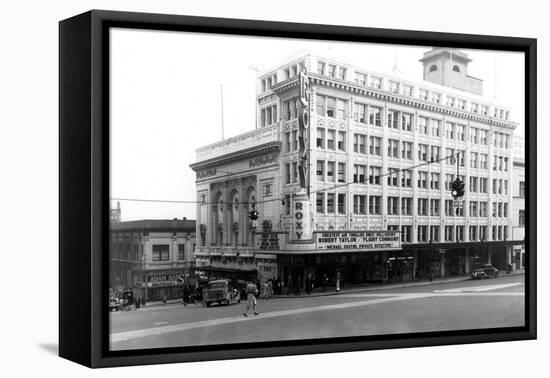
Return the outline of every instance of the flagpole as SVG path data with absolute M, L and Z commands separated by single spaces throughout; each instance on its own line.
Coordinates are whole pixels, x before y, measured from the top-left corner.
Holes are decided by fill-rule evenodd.
M 221 126 L 222 136 L 222 140 L 224 140 L 224 123 L 223 104 L 223 85 L 220 84 L 220 90 L 221 108 Z

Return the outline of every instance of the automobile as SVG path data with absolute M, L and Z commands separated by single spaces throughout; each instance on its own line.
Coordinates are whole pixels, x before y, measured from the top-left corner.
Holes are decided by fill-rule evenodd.
M 113 295 L 111 295 L 109 299 L 109 311 L 117 311 L 121 310 L 121 308 L 122 304 L 121 304 L 120 300 Z
M 472 279 L 477 279 L 496 278 L 498 277 L 500 273 L 498 269 L 496 269 L 493 265 L 489 264 L 484 264 L 479 267 L 473 271 L 471 275 Z
M 203 304 L 209 307 L 214 303 L 221 304 L 229 305 L 235 303 L 240 303 L 240 293 L 233 286 L 228 280 L 215 280 L 208 282 L 207 287 L 203 291 Z

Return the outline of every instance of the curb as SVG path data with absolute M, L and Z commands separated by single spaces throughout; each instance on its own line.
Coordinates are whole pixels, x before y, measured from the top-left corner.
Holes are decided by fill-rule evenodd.
M 390 284 L 386 286 L 368 287 L 347 290 L 343 290 L 338 292 L 334 292 L 316 293 L 308 295 L 302 295 L 304 294 L 296 295 L 275 295 L 274 298 L 304 298 L 313 297 L 332 296 L 352 293 L 373 291 L 382 290 L 403 288 L 420 286 L 424 286 L 436 284 L 441 284 L 458 282 L 471 280 L 471 277 L 467 276 L 461 277 L 436 281 L 425 281 L 408 283 L 400 284 Z M 526 274 L 522 271 L 519 272 L 509 273 L 505 273 L 499 276 L 502 277 L 509 277 L 517 275 L 521 275 Z

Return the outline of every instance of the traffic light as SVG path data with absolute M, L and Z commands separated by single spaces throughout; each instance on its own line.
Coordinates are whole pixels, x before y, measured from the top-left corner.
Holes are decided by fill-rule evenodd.
M 259 216 L 259 212 L 255 210 L 251 210 L 249 213 L 249 219 L 253 221 L 254 221 L 258 220 Z
M 458 198 L 463 197 L 465 193 L 464 186 L 465 186 L 463 181 L 458 178 L 451 184 L 451 193 L 454 199 Z

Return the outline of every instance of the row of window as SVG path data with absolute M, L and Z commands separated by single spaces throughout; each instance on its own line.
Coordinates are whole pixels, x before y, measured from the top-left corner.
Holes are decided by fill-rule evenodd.
M 156 244 L 152 246 L 152 261 L 170 261 L 170 246 L 167 244 Z M 178 260 L 185 260 L 185 244 L 178 244 Z
M 430 226 L 424 225 L 419 225 L 417 228 L 417 242 L 436 242 L 440 240 L 440 230 L 441 226 L 435 225 Z M 465 234 L 466 226 L 460 225 L 448 225 L 444 227 L 444 237 L 443 241 L 448 242 L 461 242 L 465 241 Z M 479 226 L 476 225 L 468 227 L 469 233 L 469 241 L 483 241 L 487 240 L 487 236 L 488 226 Z M 492 228 L 492 240 L 507 240 L 508 230 L 508 226 L 494 225 Z M 412 226 L 408 225 L 403 225 L 401 228 L 401 242 L 408 243 L 412 242 Z M 394 225 L 389 225 L 388 230 L 398 231 L 400 226 Z
M 319 214 L 346 214 L 346 193 L 327 193 L 321 192 L 316 194 L 316 212 Z M 382 197 L 377 195 L 356 195 L 353 195 L 353 214 L 362 215 L 382 215 L 381 203 Z M 413 215 L 412 211 L 413 197 L 397 197 L 389 196 L 387 199 L 387 215 Z M 417 215 L 422 216 L 441 216 L 441 199 L 417 198 Z M 488 217 L 488 209 L 489 203 L 485 201 L 469 201 L 469 217 Z M 508 218 L 509 207 L 508 203 L 502 202 L 492 202 L 493 207 L 492 218 Z M 464 216 L 464 206 L 455 206 L 454 200 L 445 200 L 445 216 Z M 287 208 L 287 215 L 290 215 L 290 206 L 288 203 Z
M 346 80 L 347 68 L 333 64 L 328 64 L 319 60 L 317 68 L 318 74 L 342 80 Z M 357 85 L 379 89 L 383 89 L 383 77 L 356 71 L 354 80 Z M 402 95 L 409 97 L 414 97 L 414 91 L 413 86 L 393 80 L 388 80 L 387 90 L 395 94 Z M 427 90 L 419 87 L 418 94 L 418 99 L 425 101 L 430 101 L 438 104 L 442 104 L 442 94 L 437 92 Z M 467 110 L 467 100 L 447 95 L 445 105 L 462 110 Z M 489 115 L 489 108 L 487 105 L 471 102 L 468 110 L 474 113 L 485 115 Z M 491 115 L 496 118 L 509 119 L 509 112 L 503 109 L 495 108 Z

